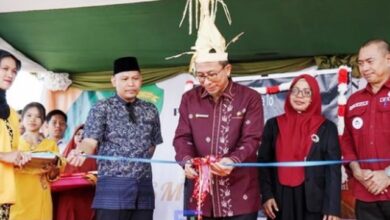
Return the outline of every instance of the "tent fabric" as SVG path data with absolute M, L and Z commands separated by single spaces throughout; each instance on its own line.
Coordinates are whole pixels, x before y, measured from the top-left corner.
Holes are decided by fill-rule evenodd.
M 356 63 L 356 56 L 317 56 L 319 57 L 298 58 L 294 59 L 279 60 L 241 63 L 233 63 L 233 69 L 232 76 L 266 75 L 276 73 L 297 71 L 317 64 L 318 69 L 324 69 L 337 68 L 342 65 L 353 66 L 352 76 L 356 77 L 360 77 Z M 112 71 L 103 71 L 99 72 L 75 73 L 69 76 L 73 82 L 72 87 L 73 87 L 85 90 L 112 90 L 113 88 L 110 81 L 112 75 Z M 178 66 L 180 67 L 162 68 L 149 68 L 141 69 L 145 85 L 157 82 L 174 76 L 178 74 L 188 72 L 188 66 Z
M 357 55 L 347 55 L 343 56 L 318 56 L 314 57 L 316 65 L 321 69 L 326 69 L 337 68 L 342 65 L 350 66 L 352 69 L 352 76 L 356 78 L 360 78 L 362 76 L 361 75 L 358 69 L 357 59 Z
M 22 70 L 28 72 L 32 72 L 36 73 L 41 72 L 47 72 L 47 70 L 43 67 L 37 63 L 31 60 L 23 54 L 17 50 L 7 42 L 4 39 L 0 38 L 0 49 L 5 50 L 9 52 L 18 58 L 22 63 Z
M 178 27 L 185 4 L 184 0 L 165 0 L 87 7 L 45 10 L 16 12 L 0 12 L 0 36 L 16 49 L 48 71 L 68 73 L 73 81 L 73 87 L 90 90 L 111 89 L 110 81 L 112 61 L 119 57 L 128 56 L 136 56 L 143 71 L 146 84 L 162 80 L 183 72 L 187 72 L 190 56 L 184 56 L 177 59 L 166 60 L 165 58 L 188 50 L 195 40 L 196 34 L 188 35 L 188 20 L 185 20 L 182 28 Z M 269 1 L 247 0 L 243 1 L 225 0 L 232 17 L 232 26 L 228 23 L 222 14 L 223 10 L 219 10 L 216 21 L 218 28 L 228 41 L 239 33 L 245 32 L 238 42 L 229 46 L 229 59 L 234 65 L 234 74 L 237 76 L 291 71 L 317 64 L 319 68 L 334 68 L 341 64 L 354 64 L 357 50 L 362 43 L 372 38 L 390 38 L 390 31 L 387 27 L 390 22 L 387 10 L 390 6 L 390 1 L 378 0 L 372 2 L 345 0 L 347 1 L 315 1 L 301 0 L 285 2 L 281 0 Z M 354 77 L 359 75 L 354 65 Z M 383 15 L 379 20 L 376 15 Z M 358 12 L 365 12 L 364 16 Z
M 0 12 L 11 12 L 34 11 L 42 10 L 59 9 L 72 8 L 87 7 L 97 6 L 110 5 L 119 4 L 132 3 L 136 3 L 150 1 L 157 1 L 155 0 L 95 0 L 91 1 L 79 0 L 71 0 L 73 1 L 66 0 L 38 0 L 40 1 L 32 0 L 19 0 L 16 5 L 15 0 L 2 0 L 0 3 Z
M 72 74 L 70 77 L 73 82 L 71 87 L 74 87 L 85 90 L 112 90 L 113 88 L 110 80 L 112 75 L 112 71 L 101 71 L 99 72 L 77 73 Z M 188 67 L 184 66 L 179 67 L 163 68 L 149 68 L 141 69 L 142 74 L 143 78 L 143 83 L 144 85 L 156 82 L 174 76 L 178 74 L 187 72 Z
M 293 59 L 270 61 L 243 63 L 234 63 L 232 75 L 235 76 L 241 76 L 277 73 L 295 71 L 303 69 L 314 65 L 314 58 L 296 58 L 298 59 Z M 102 90 L 113 89 L 110 80 L 113 71 L 103 71 L 101 72 L 75 73 L 69 76 L 73 82 L 72 86 L 78 88 L 85 90 Z M 161 68 L 149 68 L 141 69 L 143 77 L 143 83 L 146 84 L 154 83 L 174 76 L 178 74 L 188 72 L 188 66 L 179 66 L 181 67 Z
M 21 52 L 47 69 L 54 72 L 77 73 L 97 72 L 110 70 L 113 60 L 119 57 L 134 55 L 139 59 L 141 68 L 160 68 L 184 66 L 190 62 L 190 56 L 184 56 L 177 59 L 165 60 L 165 58 L 188 50 L 195 40 L 195 34 L 188 36 L 188 20 L 186 19 L 182 28 L 178 27 L 186 1 L 181 0 L 165 0 L 139 3 L 51 10 L 20 12 L 0 13 L 0 36 Z M 226 0 L 232 19 L 232 26 L 227 23 L 222 10 L 218 11 L 216 23 L 228 42 L 240 32 L 245 32 L 238 42 L 229 47 L 230 60 L 236 63 L 331 55 L 355 54 L 360 45 L 367 40 L 374 37 L 390 38 L 390 31 L 387 27 L 390 22 L 388 12 L 390 1 L 383 0 L 367 1 L 311 1 L 307 0 L 287 1 L 278 0 L 270 1 L 248 0 L 243 1 Z

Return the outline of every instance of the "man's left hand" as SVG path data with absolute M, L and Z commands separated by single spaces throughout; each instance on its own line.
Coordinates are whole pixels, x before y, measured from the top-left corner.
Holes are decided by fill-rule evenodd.
M 211 164 L 211 170 L 212 174 L 219 176 L 225 176 L 229 175 L 232 171 L 234 167 L 232 166 L 228 166 L 225 164 L 233 164 L 234 162 L 234 161 L 227 157 L 225 157 L 223 158 L 217 162 Z

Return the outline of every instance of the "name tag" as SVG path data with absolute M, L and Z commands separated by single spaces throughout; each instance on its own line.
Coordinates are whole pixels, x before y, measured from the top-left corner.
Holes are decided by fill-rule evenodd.
M 381 97 L 379 100 L 380 103 L 387 102 L 389 102 L 390 101 L 390 97 Z
M 353 110 L 354 108 L 366 106 L 368 105 L 368 101 L 361 101 L 363 102 L 359 102 L 354 104 L 349 107 L 349 111 Z
M 195 118 L 207 118 L 210 116 L 207 114 L 195 114 Z

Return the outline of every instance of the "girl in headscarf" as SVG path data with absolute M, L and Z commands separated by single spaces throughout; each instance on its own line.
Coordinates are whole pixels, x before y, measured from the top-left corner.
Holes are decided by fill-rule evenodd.
M 56 193 L 57 201 L 56 220 L 77 220 L 82 219 L 89 220 L 93 219 L 94 213 L 91 207 L 95 191 L 95 187 L 91 186 L 89 187 L 85 187 L 70 189 Z M 88 158 L 81 167 L 75 167 L 69 164 L 66 165 L 64 173 L 65 177 L 67 175 L 77 174 L 84 175 L 90 171 L 96 171 L 97 169 L 96 160 L 94 159 Z M 67 146 L 64 151 L 63 156 L 67 157 L 70 152 L 78 147 L 81 142 L 83 138 L 84 124 L 80 124 L 75 130 Z
M 321 112 L 321 98 L 318 84 L 314 77 L 307 75 L 301 75 L 294 79 L 286 98 L 284 114 L 268 120 L 265 126 L 262 142 L 259 149 L 258 162 L 280 162 L 303 161 L 337 160 L 341 158 L 337 129 L 334 123 L 324 118 Z M 268 167 L 260 168 L 260 186 L 264 211 L 268 219 L 287 220 L 338 220 L 340 213 L 341 171 L 340 165 L 333 165 L 329 166 L 297 167 L 282 167 L 272 168 Z

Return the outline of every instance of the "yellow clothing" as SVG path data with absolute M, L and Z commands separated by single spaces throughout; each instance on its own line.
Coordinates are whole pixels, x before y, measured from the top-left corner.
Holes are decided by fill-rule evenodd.
M 42 169 L 24 168 L 20 170 L 16 170 L 15 174 L 16 190 L 16 201 L 15 205 L 11 206 L 10 220 L 52 220 L 52 202 L 50 186 L 49 182 L 47 180 L 46 174 L 42 174 Z M 41 151 L 51 152 L 58 154 L 58 148 L 54 140 L 44 139 L 32 152 Z M 19 150 L 24 151 L 31 151 L 30 145 L 22 138 L 20 138 L 19 145 Z
M 6 125 L 6 121 L 0 118 L 0 152 L 10 152 L 17 149 L 20 134 L 19 133 L 19 122 L 17 113 L 12 109 L 11 109 L 9 118 L 8 119 L 9 124 L 12 130 L 13 135 L 12 142 L 12 148 L 11 145 L 11 138 L 8 130 Z M 15 202 L 15 190 L 14 173 L 14 169 L 13 164 L 9 164 L 0 162 L 0 204 L 11 204 Z

